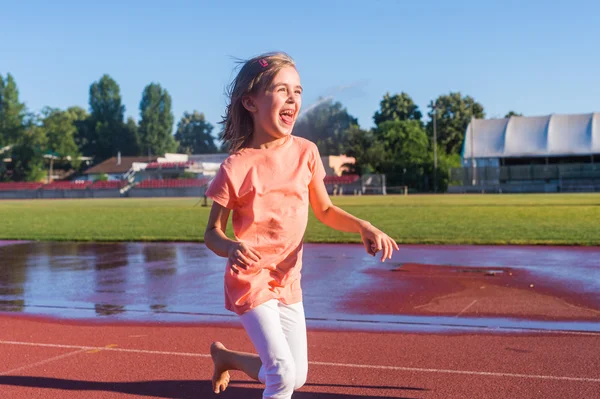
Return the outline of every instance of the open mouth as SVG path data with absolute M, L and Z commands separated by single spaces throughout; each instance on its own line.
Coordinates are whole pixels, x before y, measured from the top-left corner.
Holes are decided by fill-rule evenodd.
M 287 125 L 292 125 L 294 120 L 295 111 L 291 109 L 285 109 L 287 110 L 282 110 L 279 114 L 281 120 Z

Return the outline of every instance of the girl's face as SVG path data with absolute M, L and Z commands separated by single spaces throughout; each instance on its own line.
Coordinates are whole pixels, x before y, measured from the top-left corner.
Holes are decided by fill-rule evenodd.
M 252 105 L 246 108 L 252 113 L 254 122 L 254 133 L 257 138 L 266 134 L 274 139 L 279 139 L 290 135 L 298 116 L 301 106 L 301 102 L 302 88 L 300 84 L 300 78 L 298 73 L 294 67 L 289 66 L 281 69 L 275 76 L 271 84 L 263 91 L 252 97 Z

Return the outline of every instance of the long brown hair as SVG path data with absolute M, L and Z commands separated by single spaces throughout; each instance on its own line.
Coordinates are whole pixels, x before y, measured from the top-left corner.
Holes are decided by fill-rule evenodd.
M 295 62 L 290 56 L 282 52 L 270 52 L 255 57 L 246 61 L 239 61 L 243 65 L 236 77 L 229 86 L 227 94 L 229 101 L 224 115 L 220 124 L 225 125 L 220 138 L 227 146 L 230 153 L 234 153 L 248 146 L 254 131 L 253 120 L 249 111 L 243 106 L 242 101 L 244 96 L 257 93 L 261 90 L 265 90 L 272 82 L 275 76 L 282 68 L 290 66 L 295 67 Z

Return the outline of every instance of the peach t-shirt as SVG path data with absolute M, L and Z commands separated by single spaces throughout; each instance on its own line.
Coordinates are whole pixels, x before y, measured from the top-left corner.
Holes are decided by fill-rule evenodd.
M 303 300 L 300 282 L 302 264 L 303 238 L 308 221 L 309 193 L 308 187 L 311 182 L 324 179 L 325 171 L 316 145 L 308 140 L 291 135 L 285 142 L 277 147 L 266 149 L 245 148 L 227 158 L 222 164 L 206 195 L 222 206 L 232 210 L 232 223 L 236 239 L 257 250 L 262 256 L 261 260 L 246 270 L 240 269 L 239 274 L 234 273 L 227 264 L 225 275 L 225 305 L 227 309 L 240 315 L 271 299 L 277 299 L 286 304 L 292 304 Z

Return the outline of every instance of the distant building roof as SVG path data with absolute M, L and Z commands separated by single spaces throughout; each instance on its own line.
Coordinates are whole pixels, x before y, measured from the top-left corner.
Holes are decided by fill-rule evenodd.
M 131 168 L 133 163 L 148 163 L 156 160 L 156 157 L 152 158 L 146 157 L 138 157 L 122 156 L 118 164 L 118 157 L 112 157 L 97 165 L 85 171 L 84 174 L 88 175 L 91 174 L 122 174 L 127 172 Z
M 501 119 L 473 119 L 466 129 L 462 154 L 464 159 L 477 158 L 532 157 L 539 156 L 582 156 L 600 153 L 600 113 L 585 114 L 553 115 L 533 117 L 513 117 Z
M 191 161 L 199 163 L 207 162 L 214 163 L 222 163 L 229 155 L 229 153 L 213 153 L 211 154 L 195 154 L 189 155 L 188 160 Z

